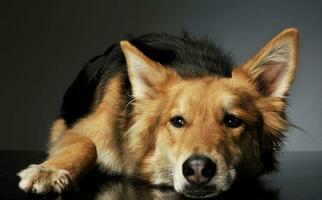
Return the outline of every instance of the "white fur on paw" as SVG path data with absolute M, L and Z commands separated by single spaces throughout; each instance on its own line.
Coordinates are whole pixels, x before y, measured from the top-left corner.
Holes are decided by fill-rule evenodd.
M 51 168 L 45 166 L 39 165 L 30 165 L 28 168 L 18 173 L 18 175 L 21 179 L 19 186 L 21 189 L 27 192 L 31 192 L 39 194 L 44 194 L 50 192 L 55 192 L 60 193 L 69 186 L 70 182 L 70 177 L 69 172 L 63 169 L 59 169 Z

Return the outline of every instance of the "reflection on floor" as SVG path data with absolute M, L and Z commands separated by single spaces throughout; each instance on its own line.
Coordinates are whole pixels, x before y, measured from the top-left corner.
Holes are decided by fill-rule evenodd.
M 121 200 L 149 200 L 147 199 L 169 200 L 186 199 L 170 188 L 161 188 L 150 186 L 144 183 L 133 180 L 128 180 L 124 177 L 112 178 L 94 171 L 84 177 L 78 186 L 61 196 L 55 195 L 43 196 L 27 195 L 18 188 L 19 179 L 16 175 L 17 172 L 25 168 L 31 163 L 39 163 L 45 159 L 47 155 L 43 152 L 13 151 L 0 151 L 0 200 L 15 199 L 45 199 L 64 200 L 68 199 L 87 200 L 92 199 Z M 258 181 L 250 181 L 235 184 L 230 191 L 223 194 L 215 199 L 223 200 L 232 199 L 237 200 L 241 199 L 254 200 L 273 200 L 277 199 L 284 200 L 321 200 L 322 192 L 322 152 L 283 152 L 279 159 L 280 163 L 280 171 L 261 178 L 267 182 L 265 184 Z
M 42 196 L 27 195 L 27 199 L 53 199 L 57 200 L 72 199 L 87 200 L 91 199 L 100 200 L 179 200 L 188 199 L 183 196 L 175 192 L 172 188 L 151 186 L 143 182 L 135 180 L 130 180 L 123 177 L 108 177 L 105 175 L 95 171 L 85 176 L 77 187 L 59 196 L 55 195 L 40 197 Z M 215 198 L 216 199 L 225 200 L 232 199 L 236 200 L 240 199 L 255 200 L 275 200 L 279 199 L 279 193 L 277 189 L 272 189 L 269 185 L 259 181 L 243 181 L 235 184 L 230 190 Z

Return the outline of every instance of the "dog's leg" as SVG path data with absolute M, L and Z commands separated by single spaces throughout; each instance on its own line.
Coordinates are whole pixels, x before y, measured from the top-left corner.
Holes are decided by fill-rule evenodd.
M 74 183 L 75 183 L 80 176 L 87 171 L 95 164 L 97 156 L 96 148 L 93 142 L 85 136 L 76 133 L 66 132 L 56 141 L 55 141 L 50 150 L 48 159 L 42 163 L 37 165 L 31 165 L 26 169 L 22 171 L 17 175 L 21 177 L 21 180 L 19 186 L 23 191 L 42 194 L 50 192 L 56 192 L 60 193 Z

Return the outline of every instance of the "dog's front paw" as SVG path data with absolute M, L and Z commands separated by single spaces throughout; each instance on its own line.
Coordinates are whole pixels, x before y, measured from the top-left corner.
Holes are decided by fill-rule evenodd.
M 55 192 L 60 193 L 64 190 L 70 185 L 71 181 L 69 172 L 63 169 L 57 169 L 41 165 L 30 165 L 29 167 L 17 174 L 21 178 L 21 180 L 19 184 L 19 187 L 26 192 L 30 192 L 40 194 L 45 194 L 49 192 Z

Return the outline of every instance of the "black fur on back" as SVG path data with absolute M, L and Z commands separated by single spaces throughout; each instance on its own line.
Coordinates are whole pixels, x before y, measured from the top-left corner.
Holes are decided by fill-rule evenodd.
M 214 43 L 205 38 L 197 38 L 185 33 L 180 36 L 176 36 L 168 34 L 159 34 L 153 33 L 129 40 L 129 41 L 147 56 L 167 67 L 174 68 L 181 77 L 186 78 L 193 78 L 205 76 L 210 76 L 231 77 L 232 66 L 233 64 L 230 56 Z M 65 94 L 61 110 L 61 115 L 65 120 L 68 127 L 71 127 L 79 119 L 85 116 L 91 112 L 95 104 L 100 101 L 103 95 L 103 91 L 105 83 L 118 73 L 127 74 L 127 68 L 125 63 L 125 59 L 123 55 L 119 44 L 115 44 L 110 47 L 102 54 L 91 59 L 80 72 L 75 80 Z M 124 95 L 131 96 L 131 85 L 127 78 L 124 83 Z

